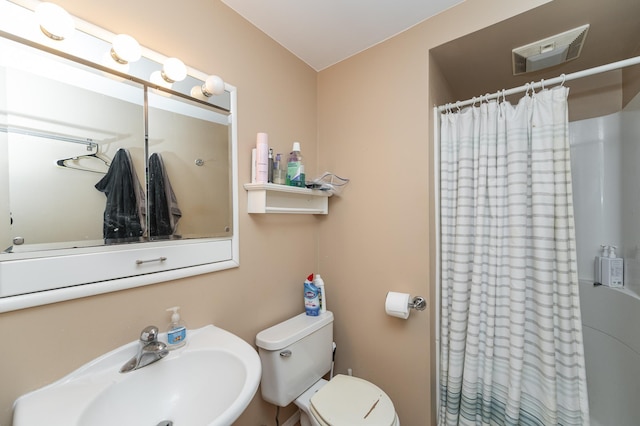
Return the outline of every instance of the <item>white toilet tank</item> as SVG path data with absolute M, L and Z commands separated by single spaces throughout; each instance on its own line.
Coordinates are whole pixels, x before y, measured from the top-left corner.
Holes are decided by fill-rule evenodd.
M 261 392 L 264 400 L 275 405 L 285 407 L 291 403 L 306 390 L 330 371 L 331 367 L 333 347 L 333 313 L 328 311 L 318 316 L 308 316 L 304 313 L 257 333 L 256 340 L 262 364 Z

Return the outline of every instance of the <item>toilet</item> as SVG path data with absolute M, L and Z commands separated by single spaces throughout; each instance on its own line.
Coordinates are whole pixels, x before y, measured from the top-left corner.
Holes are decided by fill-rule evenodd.
M 363 379 L 345 375 L 337 375 L 329 381 L 322 378 L 331 370 L 333 351 L 333 313 L 328 311 L 317 316 L 308 316 L 303 313 L 258 333 L 256 341 L 262 365 L 261 391 L 263 400 L 283 408 L 293 402 L 301 409 L 301 426 L 401 426 L 391 399 L 377 386 Z

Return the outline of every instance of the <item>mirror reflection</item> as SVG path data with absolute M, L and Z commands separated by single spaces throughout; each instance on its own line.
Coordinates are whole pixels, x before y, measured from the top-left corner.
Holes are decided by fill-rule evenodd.
M 231 236 L 232 223 L 229 113 L 223 109 L 181 97 L 176 93 L 149 88 L 147 84 L 84 65 L 7 39 L 0 39 L 0 49 L 4 52 L 0 61 L 0 151 L 0 198 L 2 206 L 0 228 L 0 257 L 9 253 L 159 240 Z

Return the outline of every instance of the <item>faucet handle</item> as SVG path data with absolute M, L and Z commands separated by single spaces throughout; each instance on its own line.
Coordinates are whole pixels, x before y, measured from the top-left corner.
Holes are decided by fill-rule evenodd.
M 153 325 L 152 325 L 145 327 L 142 331 L 140 337 L 140 341 L 146 343 L 153 342 L 157 340 L 158 335 L 158 331 L 159 331 L 157 327 Z

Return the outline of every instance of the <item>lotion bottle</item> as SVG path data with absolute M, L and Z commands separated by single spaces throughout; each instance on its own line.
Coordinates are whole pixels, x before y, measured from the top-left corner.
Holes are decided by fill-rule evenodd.
M 183 346 L 186 344 L 187 334 L 186 324 L 181 320 L 179 312 L 177 311 L 181 308 L 178 306 L 166 309 L 169 312 L 173 312 L 171 316 L 171 321 L 169 324 L 167 332 L 167 349 L 172 350 Z

